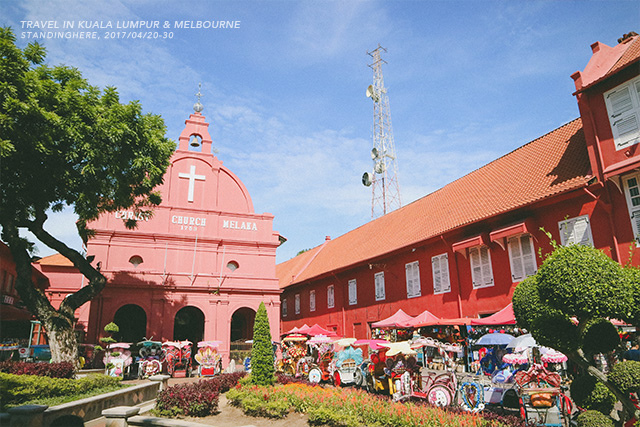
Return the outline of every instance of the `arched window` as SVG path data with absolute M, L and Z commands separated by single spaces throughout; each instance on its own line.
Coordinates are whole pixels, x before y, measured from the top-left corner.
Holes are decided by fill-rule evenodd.
M 137 268 L 137 266 L 143 263 L 143 258 L 137 255 L 133 255 L 129 260 L 129 262 L 135 267 L 133 268 Z

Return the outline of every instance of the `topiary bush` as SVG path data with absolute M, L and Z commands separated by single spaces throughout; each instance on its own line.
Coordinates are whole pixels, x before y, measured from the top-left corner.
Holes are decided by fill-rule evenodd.
M 608 320 L 603 318 L 597 318 L 588 322 L 582 334 L 582 349 L 588 354 L 607 353 L 616 349 L 620 344 L 620 337 L 615 326 Z
M 620 265 L 601 251 L 593 248 L 581 245 L 558 246 L 553 253 L 549 255 L 536 274 L 540 296 L 541 300 L 553 308 L 576 316 L 580 322 L 594 317 L 611 318 L 617 318 L 622 313 L 630 313 L 634 307 L 633 290 L 629 285 L 629 281 Z
M 598 381 L 593 377 L 589 375 L 580 375 L 573 380 L 570 387 L 571 399 L 579 406 L 588 410 L 594 410 L 606 415 L 610 413 L 613 408 L 616 401 L 615 395 L 602 383 Z
M 614 423 L 612 419 L 605 415 L 600 412 L 593 410 L 587 410 L 578 416 L 576 421 L 577 423 L 577 427 L 614 427 Z
M 252 349 L 251 356 L 251 380 L 253 384 L 260 385 L 273 385 L 275 382 L 274 356 L 270 331 L 270 327 L 266 310 L 263 302 L 261 302 L 255 317 Z
M 68 362 L 53 363 L 41 362 L 32 363 L 28 362 L 17 362 L 9 360 L 0 362 L 0 372 L 2 372 L 17 375 L 31 375 L 44 376 L 54 378 L 73 378 L 75 373 L 75 368 L 72 363 Z
M 610 381 L 624 393 L 640 392 L 640 362 L 636 361 L 632 361 L 623 361 L 615 364 L 609 373 L 607 378 Z

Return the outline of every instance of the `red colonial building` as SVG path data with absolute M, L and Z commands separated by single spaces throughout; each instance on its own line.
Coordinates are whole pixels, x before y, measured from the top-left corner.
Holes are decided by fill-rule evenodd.
M 138 342 L 145 337 L 159 341 L 188 339 L 195 344 L 199 341 L 222 340 L 220 351 L 228 363 L 233 341 L 243 343 L 253 337 L 253 325 L 255 314 L 261 302 L 265 303 L 273 336 L 279 333 L 280 291 L 275 273 L 275 253 L 283 238 L 272 229 L 273 215 L 255 213 L 250 195 L 243 183 L 212 152 L 212 141 L 205 117 L 201 114 L 202 106 L 198 101 L 179 138 L 179 142 L 160 188 L 163 201 L 150 218 L 139 217 L 134 231 L 125 227 L 124 220 L 134 218 L 133 211 L 120 211 L 103 215 L 88 226 L 96 232 L 87 245 L 87 256 L 94 256 L 93 262 L 109 280 L 100 295 L 76 311 L 79 327 L 86 331 L 85 343 L 97 343 L 106 323 L 115 322 L 120 330 L 116 338 L 124 342 Z M 40 260 L 34 265 L 51 280 L 46 293 L 56 308 L 65 296 L 83 286 L 85 279 L 67 259 L 58 254 Z
M 324 243 L 276 266 L 281 289 L 281 331 L 313 323 L 336 331 L 339 335 L 366 338 L 370 336 L 370 324 L 387 317 L 401 309 L 414 316 L 426 310 L 443 318 L 478 317 L 497 312 L 510 302 L 515 286 L 524 278 L 535 273 L 542 261 L 538 254 L 552 251 L 547 232 L 560 244 L 585 244 L 600 249 L 620 263 L 640 264 L 640 253 L 637 249 L 640 231 L 640 37 L 633 32 L 620 39 L 614 48 L 598 42 L 592 45 L 593 56 L 584 70 L 573 75 L 580 116 L 575 119 L 424 197 L 332 240 L 327 237 Z

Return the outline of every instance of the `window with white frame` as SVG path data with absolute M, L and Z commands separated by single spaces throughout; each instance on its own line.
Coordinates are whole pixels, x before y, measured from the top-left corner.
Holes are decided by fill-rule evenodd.
M 633 174 L 635 175 L 630 175 L 623 178 L 624 190 L 631 222 L 634 238 L 639 245 L 640 243 L 640 174 Z
M 385 300 L 386 296 L 385 289 L 384 272 L 379 272 L 374 275 L 375 291 L 375 300 L 378 301 Z
M 410 298 L 417 297 L 421 296 L 421 290 L 419 270 L 419 261 L 414 261 L 416 262 L 409 263 L 405 265 L 406 278 L 407 292 L 407 297 Z
M 434 294 L 441 294 L 450 292 L 451 290 L 448 259 L 448 254 L 445 253 L 432 257 L 432 266 L 433 278 Z
M 533 240 L 529 234 L 523 234 L 507 238 L 509 257 L 513 282 L 518 282 L 536 273 L 537 269 Z
M 282 317 L 287 317 L 287 299 L 283 297 L 281 309 L 282 313 Z
M 294 308 L 295 314 L 300 314 L 300 294 L 296 294 L 295 296 L 294 303 Z
M 316 310 L 316 295 L 315 290 L 311 290 L 310 292 L 309 299 L 309 303 L 310 311 L 312 311 L 312 312 Z
M 469 249 L 469 254 L 471 266 L 473 288 L 475 289 L 489 287 L 493 286 L 494 284 L 491 262 L 490 252 L 488 246 L 477 246 Z
M 640 77 L 636 78 L 619 86 L 609 91 L 604 93 L 605 102 L 614 138 L 614 142 L 616 150 L 620 150 L 640 142 Z
M 348 289 L 349 305 L 353 305 L 357 304 L 357 286 L 356 279 L 352 279 L 348 281 Z
M 579 216 L 558 222 L 561 242 L 561 245 L 566 246 L 573 244 L 577 244 L 594 247 L 590 224 L 588 215 Z
M 335 305 L 334 286 L 335 285 L 329 285 L 327 288 L 327 307 L 332 309 Z

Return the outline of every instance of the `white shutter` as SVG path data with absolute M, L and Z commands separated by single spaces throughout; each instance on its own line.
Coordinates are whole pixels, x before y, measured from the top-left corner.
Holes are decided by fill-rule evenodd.
M 310 311 L 315 311 L 316 307 L 316 305 L 315 290 L 311 290 L 310 293 Z
M 561 240 L 561 245 L 566 246 L 572 244 L 578 244 L 594 247 L 590 226 L 590 223 L 588 215 L 584 215 L 559 222 L 559 228 Z
M 487 286 L 493 283 L 492 271 L 491 266 L 490 256 L 488 248 L 482 247 L 480 250 L 482 265 L 482 273 L 483 285 Z
M 442 286 L 441 281 L 440 256 L 436 256 L 432 258 L 433 277 L 434 285 L 434 294 L 438 294 L 442 292 L 441 288 Z
M 605 98 L 616 149 L 619 150 L 633 144 L 640 142 L 640 126 L 639 119 L 640 109 L 638 105 L 640 90 L 640 80 L 635 81 L 616 88 L 605 94 Z
M 631 214 L 632 225 L 633 227 L 634 235 L 636 242 L 640 243 L 640 210 L 633 210 Z
M 327 289 L 327 304 L 328 308 L 333 308 L 335 304 L 334 295 L 334 285 L 329 285 Z
M 298 294 L 295 295 L 294 306 L 295 314 L 299 314 L 300 312 L 300 295 Z
M 524 266 L 525 277 L 529 277 L 537 272 L 537 266 L 535 257 L 535 253 L 532 240 L 530 235 L 521 235 L 521 240 L 522 258 Z
M 355 279 L 353 279 L 348 282 L 349 296 L 349 305 L 353 305 L 357 304 L 357 284 Z
M 418 261 L 413 262 L 405 265 L 406 276 L 407 286 L 407 297 L 413 297 L 420 296 L 421 292 L 420 291 L 419 266 Z
M 508 241 L 508 245 L 509 249 L 512 278 L 513 282 L 522 280 L 524 278 L 523 259 L 521 250 L 520 245 L 520 239 L 517 237 L 511 237 Z
M 441 271 L 442 281 L 441 279 L 442 287 L 442 293 L 446 293 L 451 291 L 451 287 L 449 275 L 449 270 L 448 255 L 444 253 L 441 257 L 441 266 L 440 264 Z
M 471 263 L 472 271 L 472 278 L 473 288 L 479 288 L 482 284 L 481 280 L 482 278 L 482 270 L 480 262 L 479 248 L 473 248 L 469 250 L 469 254 Z
M 433 276 L 434 290 L 434 294 L 440 294 L 450 292 L 450 285 L 448 267 L 448 256 L 446 253 L 432 257 L 432 266 Z
M 375 291 L 375 295 L 376 301 L 384 300 L 386 297 L 384 279 L 384 272 L 379 272 L 374 275 Z

